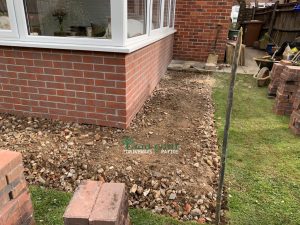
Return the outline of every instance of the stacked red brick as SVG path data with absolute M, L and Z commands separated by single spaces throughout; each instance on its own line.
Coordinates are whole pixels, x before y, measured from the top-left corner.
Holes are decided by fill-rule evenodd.
M 279 83 L 280 81 L 277 91 L 276 95 L 276 99 L 274 108 L 274 112 L 279 115 L 291 115 L 291 114 L 293 110 L 293 105 L 294 101 L 296 98 L 296 93 L 300 86 L 300 67 L 294 66 L 286 66 L 280 76 Z
M 35 223 L 33 217 L 33 210 L 29 192 L 27 186 L 23 173 L 24 169 L 22 163 L 22 158 L 20 153 L 8 151 L 0 150 L 0 225 L 34 225 Z
M 80 185 L 78 189 L 75 193 L 64 215 L 64 224 L 67 225 L 129 225 L 130 223 L 128 212 L 128 201 L 126 197 L 125 188 L 125 184 L 111 183 L 103 183 L 95 181 L 85 181 Z
M 273 66 L 273 67 L 270 74 L 271 78 L 271 81 L 268 87 L 268 92 L 269 96 L 276 96 L 277 89 L 280 83 L 280 76 L 284 68 L 284 65 L 280 63 L 275 63 Z
M 291 115 L 290 121 L 290 125 L 289 125 L 291 130 L 292 130 L 294 134 L 299 135 L 300 135 L 300 88 L 299 88 L 295 96 L 295 100 L 293 104 L 293 111 Z

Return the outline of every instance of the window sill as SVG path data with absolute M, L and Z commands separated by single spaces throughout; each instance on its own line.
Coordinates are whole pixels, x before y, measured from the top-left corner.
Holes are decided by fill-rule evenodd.
M 57 49 L 74 50 L 93 51 L 106 52 L 127 53 L 131 53 L 146 46 L 151 44 L 164 38 L 175 33 L 177 31 L 173 29 L 165 32 L 164 33 L 152 36 L 148 36 L 144 39 L 128 45 L 124 47 L 120 46 L 100 46 L 92 45 L 74 44 L 50 43 L 36 42 L 16 40 L 6 40 L 0 39 L 0 46 L 26 47 L 35 48 Z

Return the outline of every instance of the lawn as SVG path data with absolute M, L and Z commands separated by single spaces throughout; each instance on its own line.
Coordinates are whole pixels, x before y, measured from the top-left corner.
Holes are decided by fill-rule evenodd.
M 226 182 L 229 189 L 229 218 L 230 224 L 243 225 L 276 225 L 293 225 L 300 224 L 300 138 L 293 135 L 288 128 L 289 118 L 285 116 L 278 116 L 272 113 L 272 108 L 274 100 L 267 99 L 266 95 L 267 91 L 266 88 L 257 88 L 252 76 L 239 75 L 236 84 L 233 113 L 229 141 L 229 146 L 228 165 L 226 173 Z M 222 137 L 229 76 L 228 75 L 218 76 L 213 95 L 215 103 L 217 123 L 218 127 L 218 137 Z
M 232 126 L 230 131 L 228 165 L 226 173 L 226 181 L 229 192 L 229 211 L 228 216 L 230 224 L 239 225 L 293 225 L 300 224 L 300 138 L 292 135 L 288 128 L 289 117 L 277 116 L 272 113 L 273 100 L 267 99 L 266 94 L 266 88 L 257 88 L 251 76 L 239 75 L 237 79 L 232 120 Z M 31 191 L 35 209 L 35 217 L 38 225 L 62 225 L 62 215 L 71 197 L 71 194 L 50 190 L 46 190 L 32 186 Z M 216 117 L 218 129 L 218 137 L 222 136 L 229 79 L 229 75 L 217 75 L 216 82 L 213 95 L 216 109 Z M 181 223 L 170 218 L 156 215 L 144 210 L 131 209 L 130 214 L 134 225 L 190 225 L 193 223 Z

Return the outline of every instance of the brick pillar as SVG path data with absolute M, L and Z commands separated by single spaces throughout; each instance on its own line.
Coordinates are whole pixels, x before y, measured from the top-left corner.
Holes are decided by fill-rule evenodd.
M 103 183 L 96 181 L 84 181 L 79 187 L 76 191 L 71 201 L 64 214 L 64 224 L 67 225 L 129 225 L 130 223 L 128 212 L 128 200 L 125 193 L 125 184 L 117 183 Z
M 24 170 L 22 162 L 22 157 L 20 153 L 10 151 L 0 150 L 0 225 L 34 225 L 35 223 L 33 217 L 33 209 L 28 188 L 23 173 Z

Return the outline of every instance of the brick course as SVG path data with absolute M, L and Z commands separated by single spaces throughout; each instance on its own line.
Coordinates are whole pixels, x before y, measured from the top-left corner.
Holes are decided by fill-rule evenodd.
M 135 115 L 158 83 L 161 77 L 165 72 L 172 57 L 173 34 L 163 39 L 129 54 L 82 51 L 28 48 L 14 47 L 0 47 L 0 112 L 34 116 L 83 123 L 94 124 L 124 128 L 128 127 Z
M 2 150 L 0 150 L 0 225 L 34 225 L 35 223 L 33 217 L 33 210 L 29 192 L 23 173 L 24 169 L 22 163 L 22 158 L 20 153 Z
M 176 7 L 176 15 L 175 28 L 177 32 L 175 36 L 174 55 L 174 59 L 198 61 L 206 61 L 208 54 L 213 52 L 212 48 L 215 40 L 217 26 L 219 23 L 222 27 L 219 35 L 216 52 L 219 56 L 219 60 L 220 62 L 224 60 L 224 56 L 230 21 L 231 8 L 233 4 L 233 0 L 221 0 L 217 1 L 209 0 L 197 0 L 193 1 L 189 0 L 177 0 Z

